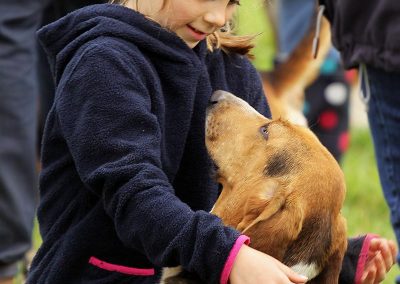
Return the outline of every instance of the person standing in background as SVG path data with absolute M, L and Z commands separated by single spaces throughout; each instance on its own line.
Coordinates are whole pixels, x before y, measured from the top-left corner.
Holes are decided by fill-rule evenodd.
M 364 100 L 366 105 L 370 129 L 372 134 L 380 179 L 384 195 L 391 212 L 391 221 L 398 243 L 400 243 L 400 148 L 399 142 L 400 138 L 400 1 L 384 0 L 373 0 L 365 1 L 361 4 L 357 1 L 335 0 L 320 0 L 320 4 L 325 5 L 325 15 L 331 23 L 333 45 L 340 51 L 345 69 L 358 67 L 361 78 Z M 400 284 L 400 276 L 395 281 Z
M 51 103 L 54 90 L 47 60 L 42 57 L 42 50 L 37 41 L 36 31 L 43 25 L 60 17 L 73 10 L 89 4 L 101 3 L 106 1 L 81 1 L 17 0 L 19 1 L 0 1 L 0 149 L 0 284 L 12 284 L 19 271 L 19 265 L 31 247 L 33 223 L 37 202 L 38 191 L 37 186 L 37 146 L 41 136 L 41 129 L 37 135 L 37 128 L 42 129 L 44 118 Z M 39 107 L 41 115 L 40 124 L 38 120 Z
M 0 284 L 12 283 L 18 272 L 18 264 L 24 258 L 25 254 L 31 247 L 31 237 L 37 200 L 36 141 L 38 102 L 39 95 L 38 90 L 38 81 L 36 69 L 37 55 L 36 31 L 40 25 L 43 1 L 37 0 L 21 0 L 17 1 L 0 1 L 0 139 Z

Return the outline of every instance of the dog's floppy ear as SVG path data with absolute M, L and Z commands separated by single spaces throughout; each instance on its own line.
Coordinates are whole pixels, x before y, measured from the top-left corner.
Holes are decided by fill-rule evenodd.
M 277 193 L 279 187 L 279 183 L 272 179 L 265 184 L 261 190 L 254 195 L 250 196 L 246 203 L 244 216 L 241 222 L 238 224 L 237 229 L 243 233 L 251 227 L 260 221 L 268 219 L 272 215 L 281 208 L 285 201 L 285 197 L 279 197 Z M 273 200 L 273 202 L 270 201 Z

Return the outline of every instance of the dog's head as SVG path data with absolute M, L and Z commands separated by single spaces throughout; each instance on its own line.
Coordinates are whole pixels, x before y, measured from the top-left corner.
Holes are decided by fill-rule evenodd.
M 322 206 L 338 215 L 344 198 L 344 188 L 343 175 L 337 163 L 328 151 L 308 128 L 292 124 L 283 120 L 270 120 L 259 113 L 243 100 L 225 91 L 217 91 L 212 95 L 209 108 L 207 109 L 206 130 L 206 145 L 209 152 L 218 169 L 218 181 L 223 187 L 221 194 L 214 207 L 212 212 L 222 218 L 224 223 L 245 232 L 253 226 L 270 217 L 269 213 L 264 213 L 270 202 L 279 195 L 283 207 L 287 205 L 291 198 L 304 203 L 301 214 L 312 215 L 311 210 L 317 212 Z M 312 200 L 315 193 L 338 201 Z M 327 193 L 320 193 L 328 188 Z

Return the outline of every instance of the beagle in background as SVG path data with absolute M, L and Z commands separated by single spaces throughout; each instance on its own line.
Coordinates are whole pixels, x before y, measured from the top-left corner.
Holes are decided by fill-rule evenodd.
M 279 65 L 271 73 L 261 73 L 263 88 L 269 104 L 273 118 L 283 118 L 299 125 L 307 126 L 307 120 L 303 114 L 304 98 L 304 93 L 306 88 L 315 81 L 319 73 L 320 68 L 331 46 L 331 36 L 329 23 L 326 18 L 322 18 L 321 23 L 318 47 L 318 51 L 314 59 L 312 52 L 315 34 L 313 26 L 297 46 L 286 61 Z

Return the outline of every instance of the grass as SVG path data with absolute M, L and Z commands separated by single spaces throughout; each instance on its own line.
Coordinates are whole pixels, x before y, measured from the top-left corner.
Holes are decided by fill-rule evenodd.
M 239 9 L 235 20 L 238 34 L 249 35 L 255 35 L 255 39 L 254 41 L 255 47 L 251 53 L 257 58 L 252 62 L 258 70 L 267 71 L 271 70 L 273 67 L 273 59 L 275 52 L 275 39 L 273 35 L 273 29 L 269 23 L 270 22 L 265 12 L 265 7 L 263 3 L 266 0 L 241 0 L 241 5 Z
M 347 190 L 346 198 L 343 213 L 347 220 L 348 230 L 349 236 L 355 236 L 369 232 L 375 233 L 387 238 L 394 239 L 394 234 L 389 221 L 389 210 L 384 200 L 380 184 L 370 135 L 368 129 L 351 129 L 351 142 L 350 147 L 343 160 L 342 165 L 346 180 Z M 395 277 L 400 274 L 399 267 L 394 267 L 388 274 L 383 283 L 391 284 L 395 283 Z
M 347 187 L 346 203 L 343 212 L 346 217 L 350 220 L 349 225 L 349 232 L 352 234 L 358 234 L 368 230 L 376 232 L 389 237 L 393 236 L 392 230 L 385 226 L 381 226 L 389 219 L 389 212 L 383 197 L 380 185 L 370 136 L 368 130 L 364 129 L 356 129 L 352 131 L 351 141 L 351 146 L 348 153 L 344 157 L 342 167 L 345 174 Z

